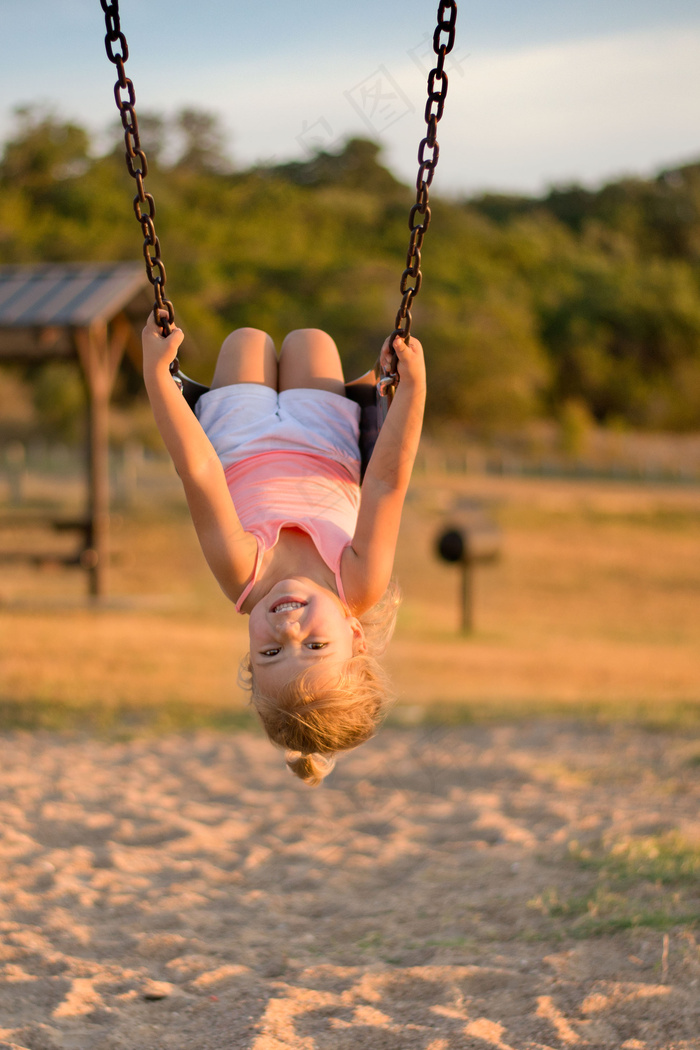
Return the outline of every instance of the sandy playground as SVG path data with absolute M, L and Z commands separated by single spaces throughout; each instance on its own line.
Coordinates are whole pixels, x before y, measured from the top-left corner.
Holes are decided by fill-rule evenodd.
M 113 742 L 87 737 L 17 734 L 0 736 L 1 879 L 0 932 L 0 1048 L 36 1050 L 351 1050 L 571 1050 L 689 1050 L 700 1047 L 700 954 L 694 932 L 699 910 L 700 735 L 541 721 L 517 726 L 392 729 L 341 762 L 327 786 L 315 792 L 293 781 L 268 743 L 256 735 L 174 735 Z

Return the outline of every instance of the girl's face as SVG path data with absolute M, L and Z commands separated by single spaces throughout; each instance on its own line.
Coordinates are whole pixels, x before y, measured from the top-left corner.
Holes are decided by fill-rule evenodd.
M 287 682 L 302 671 L 316 668 L 325 674 L 341 666 L 357 652 L 365 649 L 360 622 L 350 615 L 336 595 L 326 588 L 305 577 L 297 577 L 278 582 L 252 609 L 249 620 L 250 658 L 258 690 L 274 697 Z

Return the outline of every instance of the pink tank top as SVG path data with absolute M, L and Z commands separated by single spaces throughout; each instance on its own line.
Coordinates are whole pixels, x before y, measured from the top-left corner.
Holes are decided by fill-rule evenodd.
M 277 543 L 281 529 L 285 527 L 299 528 L 310 536 L 323 560 L 334 574 L 339 598 L 347 605 L 340 575 L 342 553 L 352 540 L 358 516 L 360 497 L 359 486 L 347 469 L 335 461 L 310 453 L 291 451 L 272 451 L 250 457 L 225 469 L 225 475 L 238 517 L 246 530 L 256 537 L 258 548 L 252 576 L 235 605 L 238 612 L 257 580 L 265 553 Z

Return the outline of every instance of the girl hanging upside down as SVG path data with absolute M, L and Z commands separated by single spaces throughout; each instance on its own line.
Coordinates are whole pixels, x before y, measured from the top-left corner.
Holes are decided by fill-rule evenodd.
M 143 331 L 144 379 L 158 427 L 180 477 L 202 550 L 219 585 L 241 613 L 249 615 L 250 651 L 242 666 L 252 700 L 271 741 L 287 751 L 287 765 L 305 782 L 318 785 L 333 767 L 335 753 L 353 748 L 373 735 L 388 701 L 388 682 L 377 660 L 393 633 L 399 597 L 391 576 L 402 509 L 420 437 L 426 386 L 423 350 L 417 339 L 394 339 L 400 381 L 360 489 L 359 406 L 345 396 L 342 366 L 334 340 L 318 329 L 293 330 L 285 339 L 278 359 L 271 337 L 256 328 L 237 329 L 226 338 L 219 355 L 210 391 L 201 396 L 194 415 L 168 373 L 184 334 L 176 326 L 165 339 L 152 315 Z M 389 367 L 390 349 L 387 339 L 381 351 L 383 366 Z

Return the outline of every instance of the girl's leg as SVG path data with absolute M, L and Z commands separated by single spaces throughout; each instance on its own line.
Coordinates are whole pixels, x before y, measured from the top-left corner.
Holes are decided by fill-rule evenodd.
M 336 345 L 328 334 L 318 329 L 301 329 L 290 332 L 285 338 L 281 349 L 279 363 L 279 390 L 302 388 L 312 388 L 325 390 L 344 396 L 345 390 L 342 365 Z
M 240 328 L 229 334 L 222 344 L 211 385 L 212 389 L 223 386 L 244 383 L 250 383 L 268 386 L 277 391 L 278 375 L 277 357 L 273 341 L 267 333 L 254 328 Z

